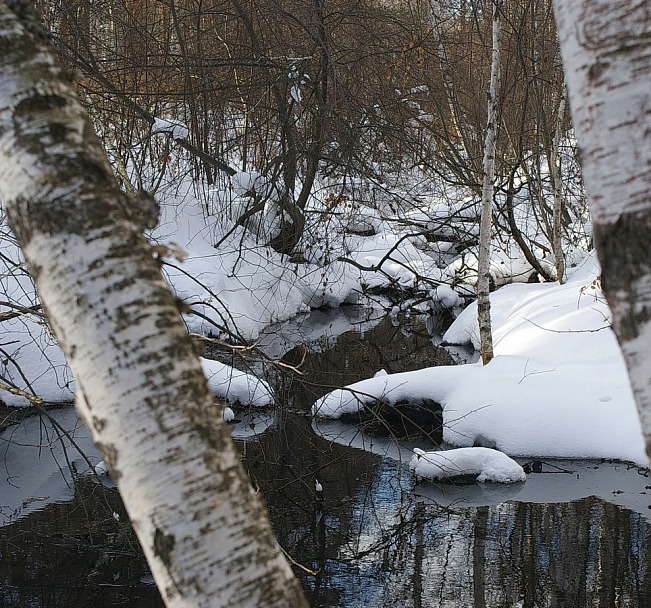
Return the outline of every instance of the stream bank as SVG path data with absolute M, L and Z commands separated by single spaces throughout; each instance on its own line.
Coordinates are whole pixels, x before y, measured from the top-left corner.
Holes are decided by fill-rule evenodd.
M 384 369 L 390 372 L 449 362 L 451 357 L 436 346 L 440 338 L 416 318 L 395 320 L 352 308 L 335 313 L 315 312 L 301 322 L 273 328 L 257 342 L 264 352 L 292 364 L 302 362 L 303 376 L 287 376 L 263 363 L 256 363 L 277 391 L 278 406 L 265 410 L 235 408 L 240 421 L 231 428 L 253 483 L 262 492 L 279 542 L 301 568 L 295 568 L 314 608 L 481 606 L 574 606 L 615 605 L 615 597 L 626 597 L 626 606 L 651 606 L 650 524 L 651 482 L 645 472 L 625 464 L 594 461 L 541 461 L 524 484 L 497 487 L 489 484 L 415 484 L 406 466 L 416 441 L 421 448 L 425 439 L 409 431 L 396 439 L 371 428 L 335 422 L 312 421 L 307 414 L 313 401 L 334 386 L 350 383 Z M 111 479 L 82 475 L 75 482 L 69 468 L 81 473 L 89 466 L 69 445 L 65 454 L 52 428 L 35 416 L 2 432 L 4 480 L 0 493 L 3 524 L 0 533 L 0 606 L 103 606 L 157 607 L 162 605 Z M 54 412 L 61 425 L 73 430 L 75 441 L 93 463 L 100 459 L 71 407 Z M 316 479 L 322 486 L 323 501 L 315 494 Z

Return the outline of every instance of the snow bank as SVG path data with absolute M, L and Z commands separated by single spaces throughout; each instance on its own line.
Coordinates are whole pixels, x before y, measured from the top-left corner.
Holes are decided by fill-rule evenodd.
M 220 237 L 219 217 L 206 218 L 203 209 L 191 196 L 185 202 L 163 206 L 161 222 L 152 235 L 153 240 L 162 243 L 176 242 L 186 251 L 187 257 L 181 262 L 172 258 L 163 269 L 177 297 L 191 305 L 198 315 L 189 314 L 184 316 L 189 331 L 207 335 L 237 334 L 246 340 L 255 339 L 263 329 L 271 323 L 288 319 L 308 309 L 301 290 L 303 283 L 296 274 L 294 265 L 287 264 L 281 255 L 259 244 L 240 227 Z M 212 245 L 221 240 L 218 250 Z
M 574 274 L 566 284 L 522 284 L 506 286 L 490 295 L 493 313 L 495 359 L 486 366 L 476 364 L 453 367 L 439 367 L 369 379 L 328 394 L 313 405 L 312 412 L 317 416 L 339 418 L 381 398 L 393 403 L 403 399 L 415 401 L 430 399 L 443 406 L 444 442 L 463 447 L 476 445 L 490 446 L 514 456 L 574 458 L 602 458 L 629 461 L 648 467 L 641 429 L 624 362 L 615 337 L 609 326 L 610 314 L 596 280 L 600 269 L 593 255 Z M 443 338 L 449 342 L 475 342 L 478 332 L 475 306 L 464 311 Z
M 360 381 L 327 394 L 312 405 L 312 414 L 320 417 L 338 419 L 343 415 L 355 413 L 366 405 L 370 405 L 381 399 L 393 404 L 399 401 L 418 401 L 425 397 L 440 404 L 459 382 L 468 380 L 471 366 L 430 368 L 394 374 L 382 374 L 372 378 Z
M 155 118 L 152 127 L 152 133 L 161 133 L 169 135 L 174 139 L 189 139 L 189 130 L 185 124 L 179 121 L 165 119 L 159 118 Z

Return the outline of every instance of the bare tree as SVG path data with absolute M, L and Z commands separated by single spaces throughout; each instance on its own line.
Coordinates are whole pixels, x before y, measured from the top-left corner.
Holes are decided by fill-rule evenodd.
M 551 261 L 553 250 L 553 210 L 549 201 L 553 190 L 552 177 L 547 169 L 558 124 L 564 172 L 572 164 L 578 168 L 578 161 L 566 136 L 572 125 L 566 115 L 558 118 L 563 86 L 562 66 L 550 0 L 503 0 L 501 4 L 501 51 L 503 68 L 498 91 L 500 106 L 498 125 L 500 133 L 495 152 L 495 170 L 494 231 L 502 238 L 508 252 L 514 243 L 539 277 L 547 281 L 556 280 Z M 440 178 L 468 188 L 479 198 L 482 192 L 484 139 L 487 121 L 484 99 L 489 86 L 491 47 L 491 2 L 458 3 L 447 0 L 430 0 L 428 18 L 433 22 L 432 31 L 424 43 L 428 57 L 423 83 L 428 85 L 428 97 L 420 102 L 424 112 L 435 118 L 422 125 L 425 144 L 421 148 L 421 162 Z M 573 220 L 578 225 L 587 219 L 580 205 L 576 206 L 577 216 L 568 201 L 578 190 L 568 177 L 560 192 L 564 200 L 561 217 L 565 245 L 572 234 L 566 229 Z
M 442 82 L 448 104 L 453 137 L 461 148 L 461 153 L 466 159 L 470 157 L 470 151 L 471 147 L 468 141 L 467 126 L 459 98 L 458 90 L 453 75 L 453 67 L 448 56 L 443 34 L 443 24 L 442 9 L 440 0 L 429 0 L 433 30 L 436 41 L 436 52 L 440 67 Z M 448 126 L 444 122 L 442 127 Z
M 618 3 L 607 0 L 555 0 L 556 16 L 569 94 L 570 105 L 581 152 L 584 177 L 594 224 L 595 245 L 602 265 L 602 286 L 613 314 L 613 326 L 623 352 L 645 435 L 647 454 L 651 455 L 651 241 L 651 130 L 649 126 L 651 111 L 651 13 L 648 0 Z
M 562 285 L 565 280 L 565 263 L 562 245 L 562 227 L 563 195 L 562 191 L 563 183 L 561 169 L 559 165 L 559 150 L 562 133 L 562 126 L 565 119 L 566 100 L 567 98 L 565 86 L 562 90 L 559 101 L 556 125 L 548 157 L 549 170 L 552 184 L 553 198 L 553 231 L 552 246 L 555 260 L 557 280 Z
M 174 302 L 125 194 L 117 187 L 112 170 L 68 80 L 48 49 L 47 38 L 31 11 L 30 3 L 11 0 L 0 2 L 0 194 L 12 228 L 24 252 L 46 312 L 78 383 L 77 405 L 117 483 L 161 593 L 167 606 L 306 606 L 302 592 L 275 539 L 260 500 L 253 491 L 228 432 L 202 374 L 198 358 Z
M 492 224 L 492 213 L 494 190 L 495 160 L 499 101 L 498 92 L 500 76 L 501 46 L 501 0 L 493 0 L 492 35 L 492 55 L 490 85 L 488 96 L 488 116 L 484 148 L 482 197 L 481 210 L 477 288 L 478 319 L 480 335 L 480 351 L 483 363 L 488 364 L 493 357 L 493 348 L 489 298 L 490 284 L 490 247 Z

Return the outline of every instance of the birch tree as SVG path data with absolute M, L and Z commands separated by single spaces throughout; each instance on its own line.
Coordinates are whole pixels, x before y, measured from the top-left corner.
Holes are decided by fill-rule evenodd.
M 483 175 L 479 246 L 477 290 L 478 317 L 480 336 L 480 352 L 483 364 L 487 364 L 493 357 L 493 349 L 490 310 L 489 292 L 490 288 L 490 247 L 492 220 L 492 215 L 498 109 L 498 91 L 500 76 L 500 59 L 501 33 L 500 20 L 501 0 L 494 0 L 493 4 L 492 27 L 492 54 L 490 87 L 488 95 L 488 117 L 485 141 L 483 163 Z
M 612 323 L 624 356 L 646 439 L 647 454 L 651 455 L 651 237 L 651 75 L 651 7 L 648 0 L 617 2 L 610 0 L 555 0 L 556 17 L 572 115 L 581 152 L 584 180 L 594 224 L 594 240 L 602 268 L 602 286 L 612 312 Z
M 565 118 L 566 98 L 566 88 L 563 87 L 559 101 L 555 130 L 548 157 L 548 162 L 553 194 L 553 224 L 552 245 L 555 261 L 557 279 L 560 284 L 563 284 L 565 280 L 565 262 L 562 247 L 562 218 L 563 200 L 561 168 L 559 164 L 559 150 L 562 134 L 562 126 Z
M 69 83 L 47 47 L 47 38 L 32 14 L 29 1 L 1 0 L 0 5 L 0 198 L 28 263 L 49 320 L 77 380 L 77 410 L 86 421 L 120 491 L 166 606 L 307 606 L 302 593 L 274 537 L 261 502 L 254 493 L 221 416 L 221 409 L 210 394 L 192 343 L 133 209 L 133 203 L 117 187 L 111 168 Z

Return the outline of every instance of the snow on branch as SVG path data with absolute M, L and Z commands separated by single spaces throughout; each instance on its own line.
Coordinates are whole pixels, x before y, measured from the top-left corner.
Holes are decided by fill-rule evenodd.
M 188 139 L 189 135 L 189 130 L 186 125 L 178 121 L 176 121 L 155 117 L 152 127 L 152 133 L 161 133 L 169 135 L 175 140 L 184 139 Z

